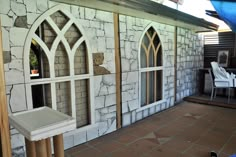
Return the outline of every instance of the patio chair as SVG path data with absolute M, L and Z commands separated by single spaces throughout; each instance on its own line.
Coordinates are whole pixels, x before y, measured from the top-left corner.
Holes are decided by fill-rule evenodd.
M 230 96 L 231 88 L 235 87 L 234 86 L 235 75 L 234 74 L 230 74 L 227 72 L 226 72 L 224 68 L 220 67 L 219 66 L 217 62 L 211 62 L 212 69 L 213 70 L 209 69 L 209 72 L 212 84 L 211 99 L 212 101 L 214 96 L 215 98 L 216 96 L 217 89 L 222 88 L 228 89 L 228 104 L 230 100 Z

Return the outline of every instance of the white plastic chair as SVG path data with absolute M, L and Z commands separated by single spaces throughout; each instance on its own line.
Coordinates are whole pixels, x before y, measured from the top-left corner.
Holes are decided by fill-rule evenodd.
M 228 104 L 230 101 L 230 94 L 231 88 L 235 87 L 234 86 L 234 82 L 235 76 L 234 74 L 230 74 L 227 72 L 226 72 L 224 68 L 220 67 L 219 66 L 217 62 L 211 62 L 212 69 L 213 70 L 209 69 L 209 72 L 212 83 L 211 100 L 213 100 L 213 95 L 215 98 L 216 94 L 217 88 L 224 88 L 228 89 Z

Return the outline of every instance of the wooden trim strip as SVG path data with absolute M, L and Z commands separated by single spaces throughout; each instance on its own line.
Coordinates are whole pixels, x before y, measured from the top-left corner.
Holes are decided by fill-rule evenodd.
M 9 126 L 8 113 L 6 97 L 5 81 L 4 68 L 3 57 L 2 40 L 1 19 L 0 18 L 0 101 L 0 128 L 1 144 L 2 156 L 5 157 L 11 157 L 11 148 L 10 139 Z
M 153 52 L 155 52 L 155 50 L 154 39 L 157 34 L 156 30 L 153 35 L 152 34 L 152 38 L 148 32 L 146 32 L 147 37 L 149 38 L 149 43 L 150 41 L 149 46 L 151 46 L 153 48 Z M 150 53 L 150 48 L 149 51 Z
M 177 52 L 178 54 L 177 49 L 177 40 L 178 36 L 177 38 L 177 32 L 178 28 L 176 27 L 175 26 L 174 37 L 174 102 L 178 101 L 177 100 L 176 93 L 177 95 Z
M 146 56 L 147 54 L 147 52 L 148 50 L 143 42 L 142 41 L 141 45 L 144 49 L 145 51 Z
M 149 81 L 149 72 L 146 72 L 146 105 L 150 104 L 149 103 L 149 84 L 150 86 Z M 146 57 L 146 67 L 149 67 L 149 49 L 146 54 L 147 54 Z
M 120 47 L 119 26 L 119 14 L 115 13 L 113 14 L 114 24 L 114 35 L 115 53 L 115 57 L 116 75 L 116 108 L 116 112 L 117 116 L 116 117 L 117 125 L 117 129 L 121 128 L 122 124 L 122 113 L 121 96 L 121 68 L 120 51 Z
M 155 55 L 157 55 L 160 47 L 161 45 L 160 41 L 156 49 L 155 50 Z

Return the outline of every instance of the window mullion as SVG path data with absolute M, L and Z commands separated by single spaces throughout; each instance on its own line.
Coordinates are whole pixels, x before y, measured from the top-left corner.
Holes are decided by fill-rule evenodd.
M 75 89 L 75 81 L 73 80 L 72 79 L 70 83 L 71 85 L 71 113 L 72 115 L 71 116 L 75 118 L 76 118 L 76 101 L 75 92 L 76 94 Z
M 52 105 L 52 109 L 57 110 L 56 97 L 56 84 L 57 83 L 53 82 L 51 84 L 51 93 Z

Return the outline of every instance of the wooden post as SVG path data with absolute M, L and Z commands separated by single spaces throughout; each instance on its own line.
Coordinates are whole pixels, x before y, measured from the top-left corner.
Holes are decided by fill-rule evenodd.
M 44 138 L 43 140 L 37 141 L 35 143 L 36 149 L 36 153 L 37 157 L 47 157 L 46 141 Z
M 116 118 L 117 124 L 117 129 L 121 128 L 122 118 L 122 114 L 121 109 L 122 111 L 121 102 L 121 68 L 120 51 L 120 46 L 119 41 L 120 43 L 119 32 L 119 14 L 115 13 L 113 14 L 114 22 L 114 30 L 115 48 L 115 57 L 116 75 L 116 106 L 117 114 Z
M 0 20 L 0 124 L 1 148 L 2 152 L 0 152 L 1 153 L 3 157 L 11 157 L 11 150 L 10 137 L 9 130 L 8 113 L 6 97 L 5 81 L 4 68 L 3 57 L 2 40 L 1 22 L 1 18 Z
M 64 150 L 63 135 L 61 134 L 59 135 L 57 135 L 53 137 L 53 141 L 54 151 L 54 156 L 57 157 L 64 157 Z
M 47 153 L 47 157 L 51 157 L 52 152 L 51 149 L 51 140 L 52 139 L 48 138 L 46 140 Z M 64 148 L 64 147 L 63 146 L 63 148 Z
M 25 138 L 26 151 L 27 157 L 36 157 L 35 142 L 30 141 Z

